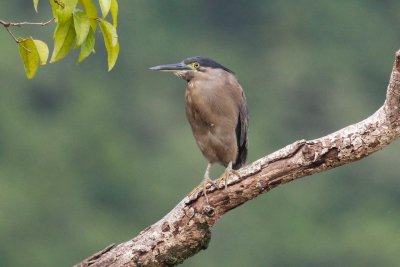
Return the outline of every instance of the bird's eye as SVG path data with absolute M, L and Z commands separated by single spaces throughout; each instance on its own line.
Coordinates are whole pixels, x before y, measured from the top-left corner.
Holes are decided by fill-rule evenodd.
M 195 62 L 194 64 L 193 62 L 193 67 L 194 69 L 198 69 L 200 66 L 201 65 L 197 62 Z

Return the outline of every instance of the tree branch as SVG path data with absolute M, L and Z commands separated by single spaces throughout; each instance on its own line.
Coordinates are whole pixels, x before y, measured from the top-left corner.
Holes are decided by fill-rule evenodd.
M 19 27 L 27 25 L 34 26 L 45 26 L 51 23 L 51 22 L 55 19 L 53 18 L 48 21 L 44 22 L 25 22 L 27 21 L 21 22 L 8 22 L 1 20 L 0 19 L 0 24 L 7 28 L 12 26 L 16 26 Z
M 1 20 L 0 19 L 0 24 L 3 25 L 6 30 L 12 37 L 16 43 L 20 43 L 20 42 L 12 32 L 9 28 L 13 26 L 15 26 L 19 27 L 28 25 L 39 26 L 45 26 L 54 21 L 54 18 L 53 18 L 48 21 L 44 22 L 8 22 Z
M 171 211 L 160 220 L 144 230 L 131 240 L 117 245 L 111 245 L 76 265 L 74 267 L 127 266 L 171 266 L 181 263 L 201 250 L 206 249 L 211 237 L 210 228 L 228 211 L 280 185 L 302 177 L 317 173 L 359 160 L 381 149 L 396 139 L 400 137 L 400 49 L 396 55 L 387 91 L 386 99 L 382 107 L 371 116 L 361 122 L 351 125 L 329 135 L 309 141 L 301 140 L 287 146 L 244 167 L 238 171 L 240 176 L 231 176 L 228 180 L 228 191 L 224 192 L 224 184 L 219 188 L 209 187 L 207 192 L 211 206 L 207 206 L 201 189 L 197 189 L 191 196 L 184 199 Z

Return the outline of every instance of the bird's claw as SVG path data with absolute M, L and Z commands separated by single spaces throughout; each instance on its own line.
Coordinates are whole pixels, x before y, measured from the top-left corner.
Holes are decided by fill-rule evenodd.
M 202 183 L 205 185 L 206 188 L 208 184 L 210 184 L 215 187 L 217 188 L 217 186 L 216 182 L 209 178 L 205 178 L 207 179 Z
M 194 197 L 198 198 L 197 197 L 198 193 L 201 191 L 203 191 L 204 194 L 206 199 L 207 205 L 208 203 L 208 198 L 206 192 L 208 185 L 210 184 L 216 188 L 218 188 L 216 183 L 212 180 L 210 178 L 206 178 L 203 182 L 194 188 L 187 196 L 191 199 Z
M 221 185 L 223 182 L 224 186 L 224 190 L 227 191 L 228 180 L 227 182 L 227 180 L 229 176 L 233 174 L 234 175 L 238 177 L 240 177 L 240 175 L 238 171 L 232 169 L 230 170 L 226 170 L 215 182 L 217 188 L 221 188 Z
M 231 165 L 229 165 L 222 175 L 218 179 L 214 181 L 209 178 L 208 173 L 208 168 L 204 177 L 202 183 L 200 184 L 191 191 L 188 195 L 189 199 L 193 200 L 197 199 L 200 192 L 201 191 L 202 191 L 206 201 L 207 205 L 210 205 L 209 200 L 207 194 L 207 188 L 213 187 L 217 189 L 223 188 L 221 187 L 224 186 L 224 190 L 227 191 L 228 181 L 228 177 L 232 175 L 234 175 L 238 177 L 240 177 L 240 175 L 238 171 L 232 169 Z

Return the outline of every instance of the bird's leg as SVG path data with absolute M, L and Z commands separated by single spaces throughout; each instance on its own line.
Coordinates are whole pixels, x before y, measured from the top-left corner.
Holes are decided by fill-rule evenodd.
M 224 182 L 225 190 L 227 190 L 227 180 L 228 176 L 232 173 L 237 176 L 239 177 L 240 176 L 238 172 L 232 168 L 232 161 L 230 161 L 224 172 L 221 176 L 221 177 L 216 180 L 216 183 L 219 189 L 221 182 Z
M 206 199 L 207 204 L 209 205 L 208 197 L 206 193 L 207 185 L 207 183 L 211 183 L 213 186 L 217 188 L 216 184 L 215 183 L 210 177 L 210 171 L 212 164 L 213 163 L 208 163 L 204 176 L 201 183 L 196 187 L 188 194 L 189 198 L 197 192 L 201 188 Z
M 209 174 L 210 172 L 211 166 L 212 168 L 212 163 L 208 163 L 204 176 L 203 180 L 202 181 L 203 189 L 203 193 L 205 197 L 207 203 L 209 206 L 209 202 L 207 194 L 206 195 L 207 183 L 209 182 L 214 186 L 216 187 L 216 184 L 211 179 Z

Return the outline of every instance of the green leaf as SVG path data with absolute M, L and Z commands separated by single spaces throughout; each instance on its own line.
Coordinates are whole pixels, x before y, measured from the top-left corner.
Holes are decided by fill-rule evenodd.
M 113 25 L 116 27 L 117 27 L 118 21 L 118 4 L 117 0 L 111 0 L 110 12 L 111 12 L 112 17 L 113 21 Z
M 37 13 L 38 11 L 38 4 L 39 0 L 33 0 L 34 8 Z
M 97 10 L 92 0 L 79 0 L 79 1 L 82 5 L 84 8 L 88 18 L 89 18 L 92 29 L 95 30 L 97 25 L 96 21 L 97 17 Z
M 68 54 L 71 49 L 73 42 L 75 39 L 76 35 L 72 16 L 68 21 L 62 22 L 64 23 L 59 22 L 55 30 L 54 37 L 54 47 L 52 55 L 50 62 L 51 63 L 55 62 L 63 58 Z
M 28 79 L 32 79 L 35 75 L 38 69 L 40 59 L 34 40 L 30 37 L 25 39 L 19 38 L 18 39 L 18 45 L 20 54 L 23 61 L 26 74 L 28 78 Z
M 47 62 L 47 61 L 49 54 L 49 49 L 46 43 L 40 40 L 33 40 L 37 49 L 38 55 L 39 55 L 40 63 L 41 65 L 45 65 Z
M 110 23 L 102 19 L 99 20 L 99 21 L 102 34 L 103 34 L 104 40 L 108 55 L 108 71 L 110 71 L 114 66 L 118 57 L 119 52 L 119 48 L 118 37 L 115 27 Z
M 114 47 L 117 43 L 118 41 L 118 37 L 116 29 L 112 24 L 107 21 L 103 19 L 99 19 L 100 26 L 104 37 L 106 46 L 109 45 L 110 47 Z
M 94 52 L 95 38 L 94 30 L 91 28 L 90 28 L 86 39 L 81 46 L 80 54 L 79 56 L 78 63 L 80 63 L 81 62 L 93 52 Z
M 111 1 L 112 0 L 99 0 L 100 8 L 102 12 L 102 17 L 105 18 L 109 12 L 110 11 Z
M 90 26 L 90 22 L 87 16 L 84 12 L 80 11 L 77 11 L 73 13 L 74 24 L 76 35 L 76 46 L 78 47 L 82 45 L 82 44 L 86 39 L 89 32 Z
M 55 18 L 55 22 L 58 22 L 57 17 L 57 9 L 60 8 L 59 5 L 58 5 L 53 1 L 55 0 L 49 0 L 50 4 L 52 8 L 53 17 Z
M 119 54 L 119 51 L 120 47 L 118 42 L 111 50 L 112 51 L 108 51 L 108 71 L 111 71 L 115 65 Z
M 53 15 L 55 18 L 57 23 L 63 23 L 67 21 L 71 18 L 76 6 L 78 2 L 78 0 L 59 0 L 55 1 L 53 0 L 49 0 L 51 4 L 53 13 Z

